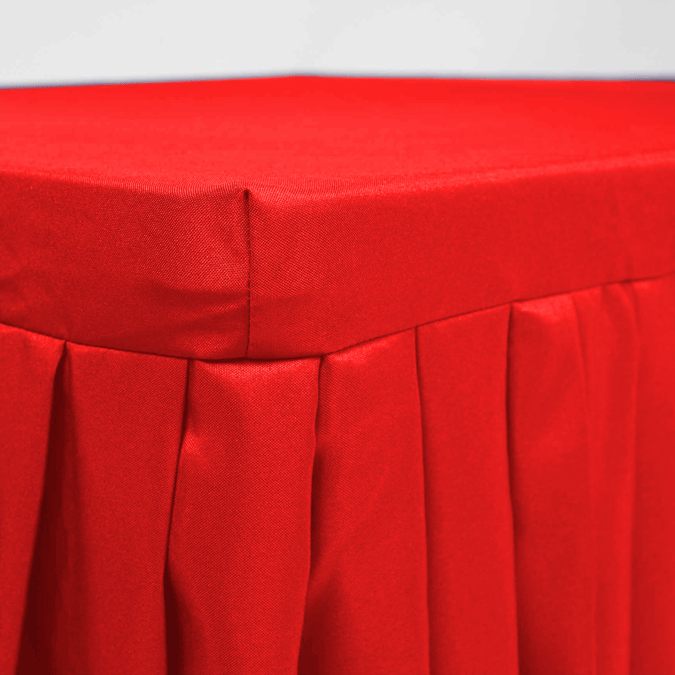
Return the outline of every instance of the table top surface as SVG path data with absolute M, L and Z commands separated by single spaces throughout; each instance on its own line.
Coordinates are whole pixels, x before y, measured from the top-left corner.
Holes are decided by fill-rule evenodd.
M 675 84 L 668 82 L 495 81 L 292 77 L 264 79 L 0 90 L 2 233 L 0 240 L 0 322 L 88 345 L 204 359 L 247 358 L 274 359 L 324 354 L 436 320 L 517 301 L 618 282 L 662 276 L 675 271 Z
M 270 179 L 275 182 L 324 179 L 376 180 L 387 177 L 444 174 L 455 176 L 675 151 L 675 84 L 668 82 L 591 82 L 287 77 L 283 78 L 2 90 L 2 170 L 138 180 L 155 184 L 212 184 Z

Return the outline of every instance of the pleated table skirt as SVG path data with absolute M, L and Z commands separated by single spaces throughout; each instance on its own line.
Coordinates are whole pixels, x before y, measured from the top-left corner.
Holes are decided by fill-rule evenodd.
M 301 79 L 5 92 L 9 146 L 3 166 L 3 226 L 0 502 L 0 675 L 558 675 L 673 675 L 675 671 L 675 151 L 673 86 L 650 83 L 475 83 Z M 609 133 L 602 122 L 611 111 L 621 117 Z M 236 167 L 218 179 L 221 161 Z M 247 187 L 247 174 L 268 175 Z M 402 176 L 381 177 L 392 164 Z M 240 183 L 230 180 L 244 161 Z

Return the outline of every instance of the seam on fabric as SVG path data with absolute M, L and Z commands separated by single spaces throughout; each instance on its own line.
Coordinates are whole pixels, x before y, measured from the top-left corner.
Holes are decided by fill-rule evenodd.
M 431 324 L 498 308 L 513 304 L 527 302 L 587 291 L 608 286 L 629 284 L 661 280 L 675 275 L 675 269 L 668 272 L 652 276 L 629 278 L 603 282 L 589 286 L 559 291 L 542 295 L 512 299 L 498 304 L 473 309 L 458 313 L 436 318 L 386 334 L 378 335 L 339 348 L 329 352 L 320 352 L 296 356 L 286 356 L 260 359 L 247 356 L 228 357 L 222 358 L 202 358 L 186 355 L 179 355 L 132 349 L 125 349 L 85 343 L 72 340 L 68 338 L 23 327 L 0 320 L 0 325 L 61 341 L 80 346 L 119 352 L 125 352 L 166 358 L 212 362 L 231 362 L 246 359 L 252 362 L 281 361 L 291 361 L 326 356 L 344 351 L 376 340 L 383 339 Z
M 427 645 L 428 671 L 429 675 L 433 675 L 431 661 L 431 616 L 429 600 L 430 590 L 429 575 L 430 577 L 429 554 L 429 511 L 427 501 L 427 471 L 425 445 L 424 422 L 424 418 L 422 398 L 422 390 L 420 378 L 420 360 L 418 327 L 415 327 L 413 332 L 414 340 L 415 371 L 418 395 L 420 420 L 421 454 L 423 482 L 423 499 L 425 534 L 426 591 L 427 629 Z
M 245 358 L 248 358 L 251 335 L 251 316 L 252 312 L 251 299 L 252 254 L 252 242 L 250 208 L 250 191 L 247 187 L 243 192 L 244 206 L 244 214 L 246 223 L 247 239 L 247 255 L 248 259 L 247 290 L 248 314 L 248 321 L 247 340 L 245 352 Z
M 325 355 L 319 355 L 319 360 L 317 374 L 317 400 L 314 423 L 315 451 L 315 457 L 316 455 L 316 447 L 318 435 L 318 426 L 319 416 L 321 401 L 321 389 L 322 369 L 324 362 Z
M 317 371 L 317 394 L 316 407 L 314 419 L 314 452 L 312 462 L 311 490 L 310 515 L 310 576 L 314 560 L 313 549 L 314 542 L 311 534 L 314 523 L 314 502 L 315 492 L 314 488 L 315 470 L 317 459 L 318 441 L 319 419 L 321 404 L 321 394 L 322 372 L 324 361 L 324 356 L 320 356 Z

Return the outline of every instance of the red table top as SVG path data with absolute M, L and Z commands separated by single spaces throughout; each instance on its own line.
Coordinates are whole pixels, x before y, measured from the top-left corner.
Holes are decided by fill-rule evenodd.
M 296 78 L 2 90 L 2 223 L 1 322 L 85 344 L 197 358 L 279 358 L 321 354 L 438 319 L 509 302 L 614 282 L 662 275 L 675 271 L 675 85 L 665 82 L 544 82 L 317 78 Z

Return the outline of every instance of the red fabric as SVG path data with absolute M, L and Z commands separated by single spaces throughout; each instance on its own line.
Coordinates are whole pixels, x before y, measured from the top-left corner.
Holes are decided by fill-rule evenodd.
M 291 673 L 296 671 L 310 563 L 311 491 L 319 359 L 270 362 L 193 363 L 189 372 L 189 387 L 183 444 L 181 448 L 167 561 L 167 581 L 170 597 L 167 615 L 173 626 L 172 671 L 193 675 L 204 673 Z
M 506 377 L 510 307 L 505 306 L 423 326 L 417 330 L 425 464 L 429 580 L 430 672 L 469 672 L 518 674 L 518 661 L 513 529 L 509 480 L 506 395 Z
M 15 90 L 0 91 L 2 147 L 0 162 L 4 236 L 0 240 L 0 321 L 82 344 L 203 359 L 250 358 L 275 359 L 322 354 L 434 320 L 510 302 L 619 281 L 663 275 L 675 270 L 675 84 L 651 82 L 509 82 L 393 79 L 283 78 L 276 79 Z
M 163 672 L 166 648 L 164 588 L 165 556 L 178 447 L 180 441 L 186 365 L 183 361 L 127 352 L 113 352 L 68 343 L 54 389 L 49 452 L 46 470 L 35 478 L 43 483 L 41 518 L 37 535 L 31 583 L 28 595 L 19 672 Z M 31 450 L 25 439 L 15 439 L 15 449 Z M 31 379 L 24 377 L 25 386 L 31 386 Z
M 85 87 L 2 91 L 0 326 L 0 675 L 140 673 L 156 674 L 443 675 L 671 675 L 675 670 L 675 88 L 672 83 L 577 83 L 283 78 L 275 80 Z
M 54 376 L 63 348 L 63 344 L 48 338 L 0 325 L 1 354 L 3 367 L 0 371 L 0 426 L 2 442 L 0 457 L 0 578 L 2 589 L 0 596 L 0 670 L 3 674 L 12 672 L 24 613 L 25 599 L 38 521 L 49 439 L 51 405 Z
M 428 634 L 425 507 L 422 443 L 414 332 L 408 331 L 324 357 L 319 376 L 319 407 L 316 420 L 317 439 L 314 472 L 312 526 L 312 566 L 307 593 L 305 623 L 298 670 L 301 675 L 378 672 L 425 672 L 428 667 Z

